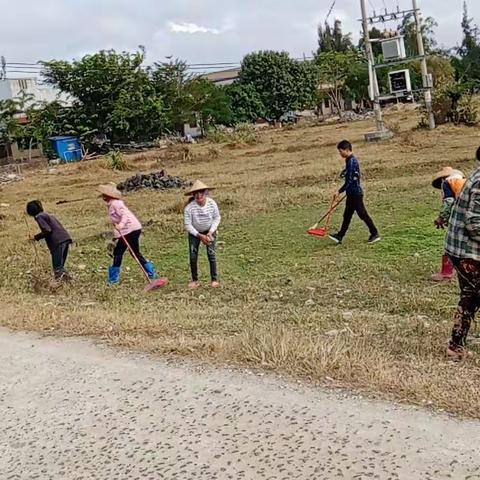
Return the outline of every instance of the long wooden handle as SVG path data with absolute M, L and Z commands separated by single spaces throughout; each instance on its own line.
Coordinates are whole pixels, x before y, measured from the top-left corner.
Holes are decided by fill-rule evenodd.
M 339 205 L 345 200 L 346 196 L 345 195 L 339 199 L 336 203 L 334 199 L 333 198 L 332 203 L 330 208 L 327 212 L 312 228 L 313 229 L 317 228 L 320 223 L 328 217 L 330 217 Z
M 148 276 L 148 272 L 146 271 L 135 253 L 126 238 L 120 231 L 119 229 L 115 227 L 115 229 L 119 234 L 121 238 L 125 243 L 130 253 L 139 265 L 146 278 L 149 284 L 150 283 L 151 283 L 150 277 Z

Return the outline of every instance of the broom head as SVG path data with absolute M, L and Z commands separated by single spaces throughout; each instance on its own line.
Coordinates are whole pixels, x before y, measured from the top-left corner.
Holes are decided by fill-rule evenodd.
M 151 292 L 162 288 L 166 286 L 169 282 L 168 278 L 160 278 L 150 282 L 145 288 L 145 292 Z
M 310 235 L 318 237 L 326 237 L 328 234 L 328 232 L 326 228 L 312 228 L 307 231 L 307 233 Z

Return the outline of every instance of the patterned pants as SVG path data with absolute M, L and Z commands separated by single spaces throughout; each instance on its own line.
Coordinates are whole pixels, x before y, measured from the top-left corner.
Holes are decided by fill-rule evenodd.
M 449 345 L 453 349 L 457 349 L 466 345 L 467 338 L 472 322 L 475 318 L 475 314 L 480 307 L 480 262 L 469 259 L 461 259 L 450 257 L 458 274 L 460 290 L 460 298 L 457 310 L 455 314 L 451 340 Z

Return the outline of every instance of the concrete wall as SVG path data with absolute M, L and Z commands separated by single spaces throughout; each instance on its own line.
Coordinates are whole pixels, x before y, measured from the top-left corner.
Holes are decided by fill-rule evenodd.
M 0 100 L 14 99 L 21 94 L 22 90 L 27 94 L 33 95 L 34 102 L 52 102 L 56 100 L 60 100 L 66 104 L 71 104 L 71 98 L 50 86 L 41 84 L 34 78 L 26 78 L 24 79 L 12 79 L 0 80 Z

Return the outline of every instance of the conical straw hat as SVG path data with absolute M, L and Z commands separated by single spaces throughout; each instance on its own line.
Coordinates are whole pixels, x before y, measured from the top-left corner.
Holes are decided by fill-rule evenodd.
M 105 185 L 101 185 L 96 189 L 103 195 L 105 195 L 111 198 L 117 199 L 121 199 L 122 197 L 122 193 L 116 188 L 115 184 L 111 183 Z
M 191 195 L 196 192 L 206 190 L 212 190 L 213 188 L 206 185 L 206 184 L 199 180 L 196 180 L 189 191 L 184 195 L 188 196 Z
M 435 175 L 431 185 L 435 188 L 440 189 L 442 184 L 442 180 L 446 179 L 452 175 L 456 172 L 452 167 L 445 167 L 439 172 Z

